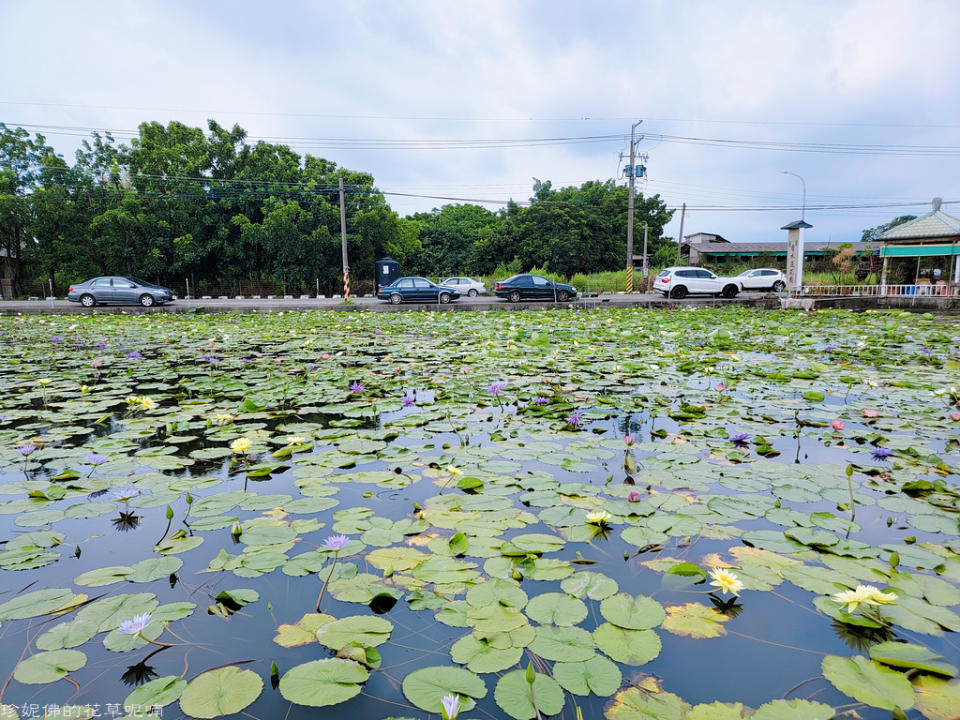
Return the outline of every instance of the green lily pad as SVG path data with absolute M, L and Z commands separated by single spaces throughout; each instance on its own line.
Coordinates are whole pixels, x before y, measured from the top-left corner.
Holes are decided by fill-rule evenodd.
M 441 701 L 444 696 L 454 694 L 461 695 L 461 711 L 469 711 L 474 705 L 474 700 L 481 699 L 487 694 L 486 685 L 480 677 L 466 669 L 450 666 L 433 666 L 416 670 L 407 674 L 402 681 L 403 694 L 413 704 L 424 711 L 440 714 L 442 705 Z
M 24 684 L 45 684 L 54 682 L 64 677 L 70 672 L 77 670 L 85 666 L 87 658 L 83 652 L 69 649 L 63 649 L 46 652 L 40 652 L 24 659 L 16 667 L 13 678 Z
M 361 684 L 368 679 L 369 673 L 364 666 L 351 660 L 335 658 L 329 658 L 309 662 L 293 667 L 280 678 L 279 687 L 280 693 L 286 700 L 303 706 L 322 707 L 342 703 L 361 693 Z
M 662 645 L 659 637 L 654 630 L 631 630 L 617 627 L 609 623 L 603 623 L 596 628 L 592 634 L 597 647 L 604 653 L 615 661 L 628 665 L 642 665 L 656 658 L 660 653 Z
M 321 625 L 316 632 L 316 638 L 321 644 L 334 650 L 340 650 L 350 644 L 356 642 L 363 646 L 377 647 L 387 641 L 393 629 L 393 624 L 383 618 L 369 615 L 357 615 L 340 619 Z
M 772 701 L 758 707 L 752 716 L 752 720 L 828 720 L 834 717 L 834 709 L 826 704 L 801 699 L 781 700 Z
M 211 718 L 238 713 L 255 701 L 262 691 L 263 681 L 255 672 L 234 666 L 228 666 L 202 673 L 187 685 L 180 696 L 180 709 L 188 716 L 198 718 Z
M 871 659 L 892 667 L 915 669 L 955 678 L 958 672 L 956 667 L 943 661 L 942 656 L 925 647 L 904 642 L 888 641 L 870 646 L 869 653 Z
M 588 611 L 586 606 L 581 600 L 562 593 L 545 593 L 535 597 L 526 605 L 525 612 L 529 618 L 544 625 L 572 626 L 576 625 L 586 618 Z
M 530 651 L 548 660 L 567 662 L 585 661 L 593 657 L 595 645 L 590 633 L 579 627 L 570 627 L 540 626 L 536 628 L 536 637 L 529 647 Z
M 826 656 L 822 662 L 823 676 L 840 691 L 868 705 L 888 710 L 900 709 L 905 710 L 912 708 L 915 701 L 914 691 L 906 675 L 870 661 L 860 655 L 849 658 L 834 656 Z
M 615 625 L 622 628 L 640 630 L 653 628 L 659 626 L 666 616 L 663 606 L 652 598 L 645 596 L 634 597 L 626 593 L 618 593 L 603 600 L 600 606 L 600 611 L 603 617 Z
M 553 669 L 553 676 L 562 687 L 572 693 L 579 695 L 587 695 L 591 692 L 601 697 L 607 697 L 614 694 L 620 686 L 622 681 L 622 676 L 618 666 L 607 658 L 596 655 L 587 661 L 570 663 L 562 662 L 555 663 Z
M 530 720 L 538 716 L 538 709 L 542 715 L 555 715 L 564 707 L 564 692 L 554 678 L 539 673 L 535 673 L 532 691 L 524 670 L 516 670 L 502 676 L 496 686 L 494 696 L 497 705 L 508 715 L 516 720 Z M 533 701 L 534 695 L 536 699 L 536 707 Z
M 124 706 L 138 706 L 142 708 L 157 706 L 165 706 L 180 698 L 187 685 L 186 681 L 177 676 L 163 676 L 149 681 L 140 686 L 130 693 L 124 701 Z
M 688 603 L 678 606 L 667 606 L 666 611 L 666 617 L 662 624 L 663 629 L 677 635 L 698 638 L 712 638 L 725 635 L 726 631 L 722 624 L 728 620 L 727 616 L 713 608 L 697 603 Z

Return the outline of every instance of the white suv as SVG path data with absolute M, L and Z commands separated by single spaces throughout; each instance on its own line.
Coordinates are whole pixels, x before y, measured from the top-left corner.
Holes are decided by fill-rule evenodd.
M 706 294 L 728 298 L 734 298 L 743 288 L 740 279 L 719 277 L 706 269 L 694 267 L 670 267 L 663 270 L 657 275 L 654 285 L 654 289 L 662 292 L 664 296 L 679 299 L 683 298 L 690 294 Z

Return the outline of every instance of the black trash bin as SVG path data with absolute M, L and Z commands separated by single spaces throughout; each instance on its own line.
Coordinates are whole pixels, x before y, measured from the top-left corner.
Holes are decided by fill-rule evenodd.
M 385 258 L 375 262 L 375 277 L 376 291 L 378 291 L 383 287 L 391 284 L 400 277 L 399 262 L 389 258 Z

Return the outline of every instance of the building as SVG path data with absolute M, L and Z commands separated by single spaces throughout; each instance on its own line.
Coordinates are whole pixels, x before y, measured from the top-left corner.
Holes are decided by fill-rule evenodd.
M 762 257 L 771 265 L 785 267 L 788 242 L 757 242 L 741 243 L 731 242 L 718 235 L 706 233 L 698 233 L 684 236 L 684 242 L 681 246 L 681 254 L 687 255 L 690 265 L 722 265 L 728 263 L 752 262 Z M 851 247 L 856 253 L 877 251 L 879 243 L 852 242 L 848 243 L 834 242 L 815 242 L 805 241 L 804 246 L 804 261 L 827 257 L 842 245 Z
M 956 287 L 960 282 L 960 220 L 941 211 L 941 198 L 933 198 L 931 212 L 878 234 L 876 240 L 882 244 L 880 255 L 883 260 L 881 285 L 927 284 Z

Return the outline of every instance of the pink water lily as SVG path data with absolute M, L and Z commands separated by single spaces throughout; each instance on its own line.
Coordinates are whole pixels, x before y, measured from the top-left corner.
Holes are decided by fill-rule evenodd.
M 880 414 L 878 410 L 872 408 L 868 408 L 863 410 L 863 416 L 869 418 L 877 418 Z
M 834 431 L 840 432 L 845 428 L 845 424 L 841 420 L 837 419 L 830 420 L 830 425 Z

